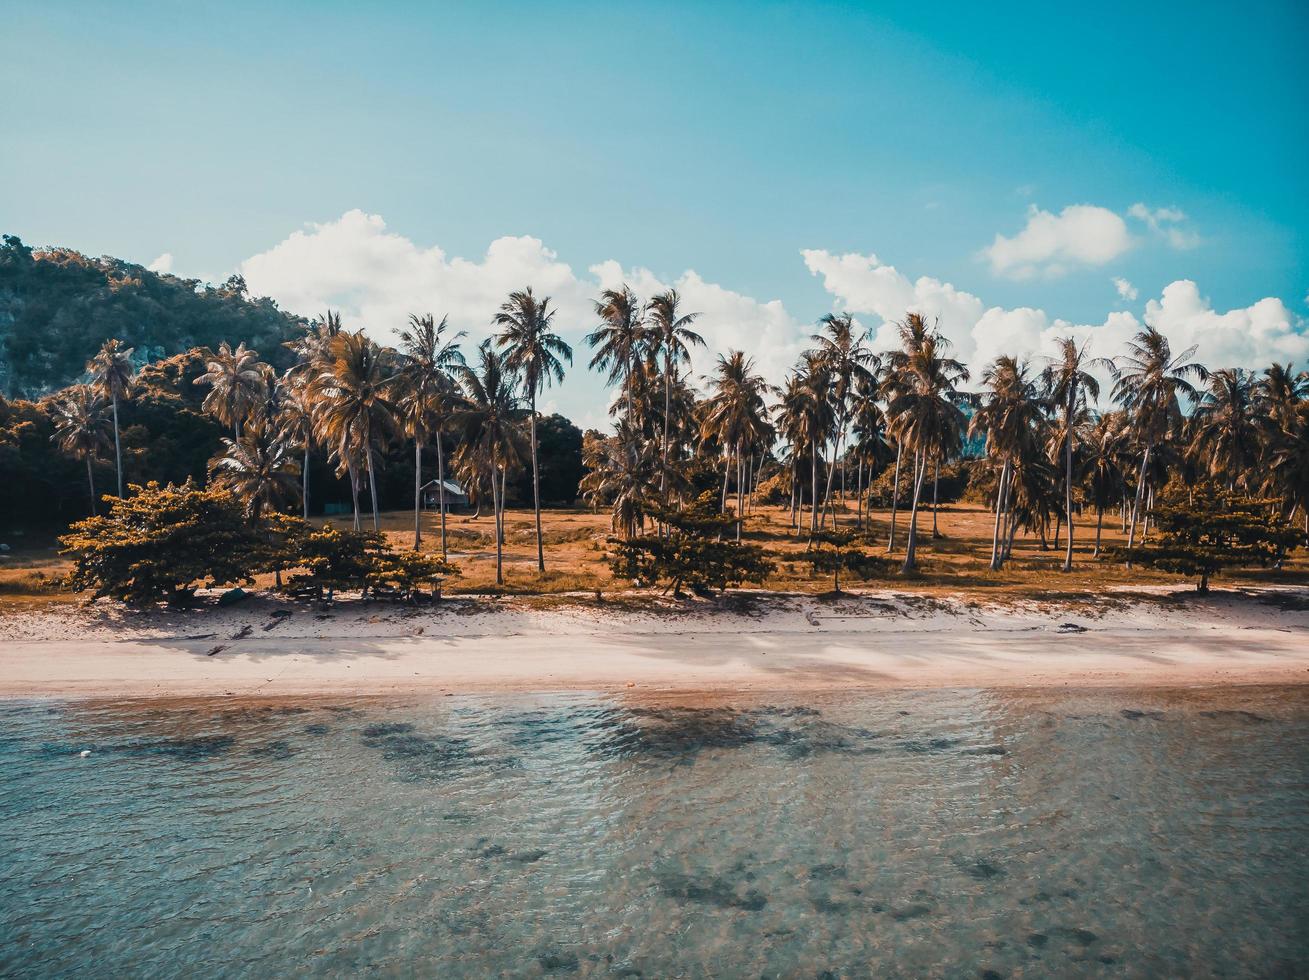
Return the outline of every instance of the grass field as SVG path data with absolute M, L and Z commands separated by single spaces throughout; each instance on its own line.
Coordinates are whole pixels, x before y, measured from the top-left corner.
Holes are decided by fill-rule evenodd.
M 920 514 L 919 572 L 909 576 L 894 574 L 864 583 L 843 579 L 843 587 L 891 587 L 905 591 L 1004 597 L 1096 593 L 1111 587 L 1186 583 L 1182 578 L 1091 558 L 1095 519 L 1077 525 L 1074 571 L 1062 574 L 1063 548 L 1042 550 L 1039 539 L 1018 537 L 1012 561 L 999 573 L 988 570 L 993 515 L 982 507 L 958 503 L 940 508 L 937 537 L 933 538 L 931 510 Z M 562 593 L 627 590 L 631 583 L 614 580 L 605 561 L 610 517 L 583 509 L 554 509 L 543 512 L 547 572 L 537 574 L 532 511 L 515 509 L 506 515 L 505 584 L 497 589 L 492 517 L 451 514 L 447 524 L 449 555 L 462 574 L 447 583 L 447 594 L 494 593 L 521 595 L 558 595 Z M 21 543 L 0 559 L 0 611 L 32 610 L 78 599 L 58 585 L 69 564 L 58 556 L 54 539 Z M 745 538 L 774 552 L 779 566 L 765 588 L 788 592 L 823 592 L 831 589 L 831 578 L 813 576 L 803 557 L 806 542 L 789 528 L 789 513 L 782 507 L 759 507 L 749 516 Z M 1309 584 L 1309 559 L 1301 549 L 1282 570 L 1257 570 L 1219 579 L 1218 583 Z M 394 546 L 407 548 L 412 542 L 412 512 L 395 511 L 382 514 L 382 530 Z M 884 555 L 890 523 L 890 512 L 876 511 L 864 522 L 876 544 L 869 549 Z M 439 521 L 435 514 L 423 514 L 423 550 L 439 550 Z M 1106 515 L 1103 543 L 1108 547 L 1124 542 L 1116 515 Z M 896 555 L 902 556 L 908 522 L 903 511 L 898 518 Z M 852 508 L 840 512 L 842 525 L 852 526 L 856 517 Z

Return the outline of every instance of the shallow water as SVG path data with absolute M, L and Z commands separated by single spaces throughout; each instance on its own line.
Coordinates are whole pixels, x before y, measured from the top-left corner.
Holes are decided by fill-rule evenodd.
M 335 701 L 50 703 L 0 702 L 0 974 L 26 976 L 522 975 L 671 976 L 1254 976 L 1309 975 L 1309 688 L 1197 692 L 937 691 L 707 704 L 574 695 Z

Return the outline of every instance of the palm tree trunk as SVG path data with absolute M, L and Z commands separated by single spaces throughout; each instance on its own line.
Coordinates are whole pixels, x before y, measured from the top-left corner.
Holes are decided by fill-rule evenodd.
M 91 516 L 96 516 L 97 512 L 95 487 L 94 482 L 91 454 L 88 452 L 85 457 L 90 495 Z
M 441 537 L 441 551 L 443 561 L 447 558 L 446 525 L 446 510 L 442 434 L 439 426 L 436 432 L 438 459 L 438 502 L 440 513 Z
M 1145 487 L 1147 469 L 1154 441 L 1148 440 L 1144 451 L 1133 505 L 1131 511 L 1127 546 L 1129 550 L 1134 546 L 1136 526 Z M 1126 566 L 1130 568 L 1131 564 L 1129 559 Z
M 845 422 L 843 412 L 839 417 L 834 443 L 834 451 L 831 465 L 828 470 L 822 510 L 822 526 L 824 526 L 830 503 L 836 464 L 839 458 Z M 833 512 L 833 526 L 836 526 L 835 510 Z
M 1072 559 L 1074 542 L 1072 506 L 1072 465 L 1073 455 L 1072 422 L 1070 416 L 1066 422 L 1067 434 L 1065 450 L 1065 509 L 1067 514 L 1068 526 L 1065 559 L 1062 571 L 1067 572 L 1072 571 Z M 1072 398 L 1070 394 L 1070 414 L 1071 412 Z
M 796 525 L 797 521 L 796 505 L 797 499 L 797 464 L 794 451 L 792 457 L 790 489 L 790 522 L 793 529 Z
M 496 472 L 498 464 L 497 450 L 493 447 L 492 454 L 492 466 L 490 478 L 493 508 L 493 532 L 495 537 L 496 551 L 496 585 L 503 584 L 501 517 L 500 503 L 498 493 Z
M 112 397 L 112 409 L 115 447 L 118 498 L 123 498 L 123 480 L 118 410 L 118 400 L 116 392 Z
M 537 423 L 535 405 L 536 393 L 534 389 L 531 394 L 530 417 L 530 431 L 533 477 L 534 511 L 535 517 L 536 539 L 538 555 L 538 572 L 543 573 L 545 569 L 543 555 L 543 544 L 539 484 L 538 445 L 537 440 Z
M 421 544 L 421 530 L 420 517 L 421 509 L 422 465 L 421 446 L 422 442 L 421 433 L 415 436 L 415 467 L 414 490 L 414 549 L 418 550 Z
M 1097 505 L 1097 526 L 1095 544 L 1093 557 L 1099 557 L 1101 549 L 1101 535 L 1103 520 L 1103 508 Z M 1070 552 L 1071 550 L 1071 541 L 1070 543 Z
M 921 490 L 926 471 L 926 461 L 924 453 L 921 461 L 917 458 L 920 454 L 916 453 L 914 491 L 912 502 L 910 523 L 908 532 L 906 556 L 901 571 L 902 573 L 914 570 L 916 566 L 916 525 L 917 513 Z
M 370 494 L 373 517 L 374 531 L 380 531 L 379 513 L 373 463 L 373 454 L 371 440 L 366 447 L 366 464 L 369 481 Z
M 938 511 L 939 469 L 940 457 L 939 454 L 934 457 L 934 479 L 933 488 L 932 511 L 933 520 L 932 533 L 933 540 L 939 538 L 937 511 Z
M 811 504 L 810 527 L 811 535 L 817 531 L 817 512 L 818 508 L 817 497 L 817 444 L 815 440 L 811 454 Z
M 894 549 L 894 543 L 896 531 L 896 526 L 898 495 L 903 448 L 902 444 L 897 438 L 897 453 L 893 487 L 893 494 L 891 510 L 890 532 L 888 542 L 887 551 L 891 553 Z
M 856 488 L 857 502 L 857 526 L 861 531 L 863 528 L 863 496 L 862 487 L 863 458 L 860 454 L 858 462 Z
M 741 537 L 741 533 L 744 514 L 743 481 L 743 462 L 741 450 L 739 445 L 736 452 L 736 462 L 737 494 L 735 539 L 739 544 Z
M 302 479 L 302 503 L 303 519 L 307 521 L 309 517 L 308 496 L 309 464 L 309 447 L 308 440 L 306 440 L 304 455 Z
M 501 469 L 500 490 L 500 508 L 501 512 L 500 533 L 500 538 L 502 544 L 505 538 L 506 517 L 507 503 L 507 477 L 508 467 L 506 466 Z
M 352 458 L 347 464 L 348 477 L 349 481 L 353 508 L 353 529 L 358 532 L 361 528 L 361 523 L 357 496 L 357 478 L 356 467 Z
M 993 545 L 990 566 L 992 571 L 998 570 L 1001 566 L 1000 547 L 1001 523 L 1010 471 L 1010 460 L 1006 457 L 1003 463 L 1000 477 L 997 488 L 993 534 Z
M 732 460 L 732 455 L 729 448 L 725 453 L 724 476 L 721 495 L 720 508 L 720 512 L 725 513 L 726 509 L 729 476 Z
M 662 453 L 662 463 L 660 489 L 662 504 L 666 509 L 668 505 L 667 494 L 667 486 L 669 442 L 670 387 L 671 383 L 671 355 L 666 352 L 665 357 L 664 388 L 665 402 L 664 407 Z

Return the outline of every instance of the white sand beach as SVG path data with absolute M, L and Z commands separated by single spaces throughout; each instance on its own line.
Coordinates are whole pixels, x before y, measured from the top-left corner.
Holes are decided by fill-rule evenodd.
M 694 603 L 627 612 L 611 603 L 539 609 L 510 601 L 448 600 L 434 609 L 345 602 L 326 612 L 258 596 L 230 609 L 132 613 L 104 604 L 76 610 L 11 615 L 0 622 L 0 697 L 251 696 L 548 690 L 637 690 L 648 693 L 810 690 L 893 687 L 1156 686 L 1309 682 L 1309 604 L 1303 591 L 1266 589 L 1200 595 L 1163 590 L 1082 601 L 1033 600 L 1000 605 L 889 592 L 864 592 L 835 601 L 759 594 L 739 597 L 734 610 Z

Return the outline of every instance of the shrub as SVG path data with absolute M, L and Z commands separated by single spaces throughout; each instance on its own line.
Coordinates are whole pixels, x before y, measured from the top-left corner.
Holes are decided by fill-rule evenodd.
M 440 587 L 445 577 L 458 574 L 458 568 L 435 555 L 406 549 L 398 551 L 387 551 L 377 557 L 375 568 L 367 576 L 368 583 L 374 590 L 385 589 L 394 590 L 407 601 L 414 601 L 424 587 L 435 597 L 439 596 Z
M 94 598 L 107 596 L 138 606 L 161 600 L 180 605 L 190 600 L 198 584 L 222 585 L 249 580 L 264 544 L 259 529 L 247 520 L 239 501 L 228 491 L 199 489 L 189 481 L 181 486 L 148 483 L 144 487 L 133 485 L 127 498 L 113 500 L 109 513 L 76 522 L 61 539 L 62 554 L 71 557 L 75 565 L 68 582 L 77 591 L 94 590 Z
M 683 584 L 699 594 L 738 586 L 746 582 L 762 583 L 775 568 L 775 564 L 762 547 L 724 539 L 735 529 L 735 518 L 717 513 L 716 494 L 711 491 L 703 494 L 683 511 L 660 511 L 656 518 L 666 526 L 665 534 L 649 534 L 628 539 L 608 538 L 612 550 L 608 560 L 614 575 L 652 586 L 667 580 L 667 589 L 680 596 Z
M 858 546 L 868 541 L 867 536 L 851 530 L 821 530 L 813 536 L 811 549 L 804 556 L 816 573 L 832 573 L 834 578 L 833 591 L 840 593 L 839 575 L 844 571 L 863 580 L 887 574 L 893 570 L 893 563 L 884 557 L 868 554 Z

